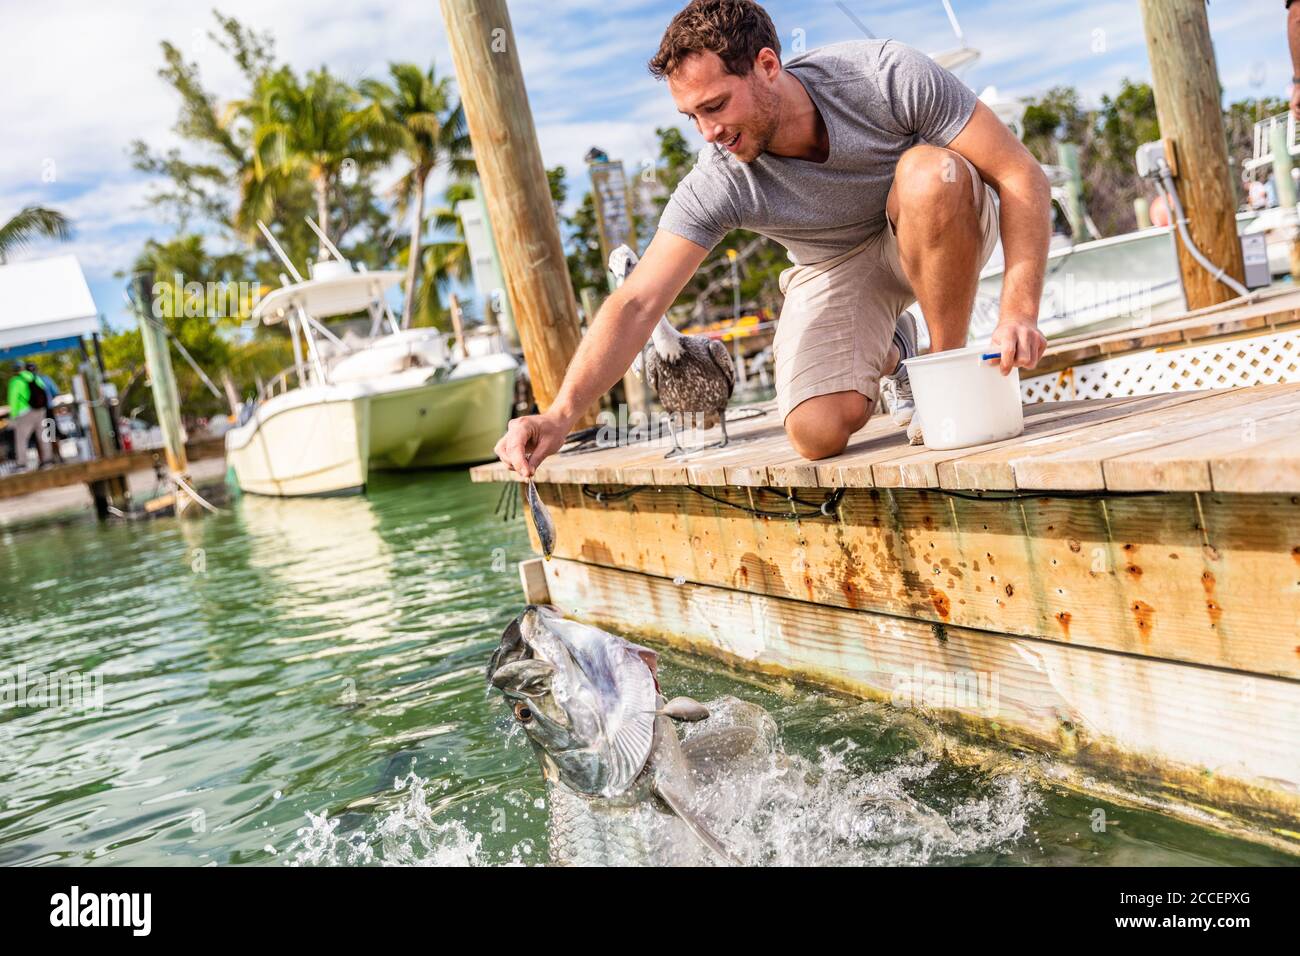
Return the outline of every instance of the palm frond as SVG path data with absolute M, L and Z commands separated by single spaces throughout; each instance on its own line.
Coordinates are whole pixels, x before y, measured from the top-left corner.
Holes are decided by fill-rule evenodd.
M 23 248 L 40 238 L 49 238 L 65 242 L 73 237 L 73 231 L 70 220 L 57 210 L 33 205 L 24 208 L 0 227 L 0 261 L 13 252 Z

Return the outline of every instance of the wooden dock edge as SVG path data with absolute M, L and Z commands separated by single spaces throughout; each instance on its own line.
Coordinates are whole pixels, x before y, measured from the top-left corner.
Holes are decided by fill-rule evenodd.
M 746 490 L 717 486 L 701 489 L 708 497 L 680 487 L 646 488 L 628 496 L 616 485 L 602 502 L 570 484 L 538 484 L 557 530 L 554 557 L 700 584 L 996 634 L 1043 639 L 1151 658 L 1300 680 L 1300 497 L 1292 495 L 1178 494 L 1082 497 L 969 498 L 918 489 L 846 489 L 832 514 L 789 520 L 758 517 L 741 509 L 751 502 Z M 529 526 L 534 551 L 541 548 Z
M 1285 330 L 1300 324 L 1300 290 L 1289 287 L 1256 294 L 1252 299 L 1238 299 L 1164 319 L 1146 326 L 1070 335 L 1053 339 L 1039 364 L 1022 378 L 1056 373 L 1075 365 L 1149 350 L 1207 343 L 1246 334 L 1256 335 Z
M 923 713 L 974 744 L 1027 749 L 1057 764 L 1051 782 L 1089 794 L 1152 808 L 1300 854 L 1300 682 L 842 608 L 706 585 L 698 585 L 556 557 L 543 566 L 549 601 L 577 618 L 640 639 L 715 658 L 748 671 L 788 677 L 861 698 L 880 700 Z M 1135 782 L 1156 789 L 1153 795 L 1135 795 Z
M 75 462 L 38 470 L 21 471 L 0 478 L 0 500 L 77 484 L 94 484 L 101 481 L 123 478 L 131 472 L 151 468 L 156 458 L 161 458 L 165 452 L 160 449 L 142 449 L 84 462 Z M 224 438 L 205 438 L 190 443 L 185 447 L 188 460 L 197 460 L 223 456 L 225 452 Z

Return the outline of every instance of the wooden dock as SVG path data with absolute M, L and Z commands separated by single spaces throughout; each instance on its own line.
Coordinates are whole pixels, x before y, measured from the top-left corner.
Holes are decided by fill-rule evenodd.
M 1179 808 L 1300 850 L 1300 384 L 1027 405 L 1025 433 L 1014 439 L 950 452 L 915 447 L 884 417 L 869 422 L 838 457 L 810 463 L 793 452 L 774 409 L 731 426 L 732 446 L 665 460 L 663 442 L 557 455 L 542 464 L 536 479 L 558 529 L 555 559 L 524 568 L 529 600 L 548 600 L 580 618 L 626 633 L 859 695 L 917 707 L 977 738 L 1051 754 L 1087 778 L 1139 789 Z M 516 479 L 498 462 L 473 469 L 477 482 Z
M 164 454 L 160 449 L 143 449 L 86 461 L 61 464 L 52 467 L 18 472 L 0 477 L 0 500 L 78 484 L 85 484 L 93 489 L 101 483 L 121 479 L 133 471 L 149 467 Z M 192 460 L 224 456 L 224 438 L 208 438 L 187 444 L 188 457 Z

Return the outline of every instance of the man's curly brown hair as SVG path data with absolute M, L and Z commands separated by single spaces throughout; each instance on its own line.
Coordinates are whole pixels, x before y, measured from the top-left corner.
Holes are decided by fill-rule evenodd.
M 763 8 L 752 0 L 694 0 L 674 16 L 664 34 L 658 51 L 648 64 L 651 74 L 660 79 L 670 76 L 690 54 L 711 51 L 720 57 L 728 73 L 746 77 L 751 71 L 758 53 L 766 46 L 780 56 L 780 43 L 771 18 Z

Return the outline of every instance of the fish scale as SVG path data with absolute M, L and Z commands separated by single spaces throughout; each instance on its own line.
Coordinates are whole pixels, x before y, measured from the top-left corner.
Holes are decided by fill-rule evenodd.
M 619 806 L 606 800 L 592 801 L 582 797 L 561 784 L 547 783 L 549 817 L 548 830 L 551 860 L 554 864 L 576 866 L 626 866 L 699 865 L 707 862 L 703 849 L 677 820 L 656 810 L 646 800 Z

